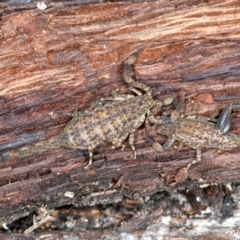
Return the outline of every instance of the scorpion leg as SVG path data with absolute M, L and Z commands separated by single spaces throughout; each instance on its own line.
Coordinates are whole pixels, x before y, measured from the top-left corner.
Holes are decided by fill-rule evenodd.
M 136 159 L 136 152 L 134 144 L 134 135 L 135 131 L 139 128 L 146 119 L 145 114 L 141 116 L 138 120 L 138 121 L 135 122 L 131 130 L 130 129 L 129 140 L 129 144 L 133 152 L 133 158 Z
M 136 159 L 136 152 L 134 144 L 134 132 L 131 132 L 129 136 L 129 143 L 131 148 L 133 152 L 133 158 Z
M 88 149 L 89 156 L 89 160 L 88 165 L 87 164 L 84 168 L 86 169 L 89 168 L 92 164 L 93 153 L 93 149 Z
M 196 164 L 196 163 L 201 161 L 201 150 L 202 149 L 198 148 L 196 150 L 196 159 L 192 161 L 192 162 L 187 165 L 186 169 L 188 170 L 192 165 Z

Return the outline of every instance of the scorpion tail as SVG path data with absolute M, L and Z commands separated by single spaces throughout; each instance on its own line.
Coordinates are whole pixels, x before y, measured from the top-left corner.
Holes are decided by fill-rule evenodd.
M 139 54 L 139 52 L 142 50 L 138 50 L 140 51 L 136 52 L 129 57 L 124 63 L 123 70 L 123 75 L 124 79 L 128 84 L 133 82 L 136 80 L 132 78 L 134 75 L 134 71 L 133 73 L 132 66 L 130 65 L 134 64 Z
M 36 154 L 41 154 L 51 149 L 60 148 L 61 146 L 56 144 L 57 135 L 46 140 L 39 141 L 33 144 L 30 144 L 25 146 L 10 150 L 6 150 L 6 151 L 0 153 L 0 162 L 5 162 L 5 161 L 22 159 L 28 157 L 32 156 Z

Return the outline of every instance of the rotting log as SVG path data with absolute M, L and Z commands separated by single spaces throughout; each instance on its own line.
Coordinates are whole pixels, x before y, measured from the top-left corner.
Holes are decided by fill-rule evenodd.
M 123 93 L 130 91 L 122 76 L 122 63 L 131 54 L 141 49 L 135 68 L 137 79 L 152 88 L 155 99 L 162 99 L 169 96 L 178 96 L 180 90 L 185 90 L 188 105 L 193 98 L 198 104 L 200 114 L 208 116 L 217 109 L 224 107 L 227 103 L 239 101 L 239 64 L 239 25 L 240 13 L 238 1 L 197 1 L 192 5 L 170 1 L 138 3 L 111 3 L 71 7 L 67 8 L 62 7 L 50 8 L 44 11 L 36 9 L 6 14 L 2 17 L 1 27 L 0 52 L 1 61 L 0 66 L 0 137 L 1 149 L 11 148 L 5 144 L 20 146 L 48 138 L 59 133 L 71 118 L 69 114 L 75 109 L 83 110 L 101 97 L 110 95 L 112 89 L 120 88 Z M 108 144 L 101 146 L 95 150 L 93 166 L 88 171 L 84 169 L 88 156 L 85 152 L 66 149 L 58 149 L 24 159 L 0 163 L 0 213 L 3 223 L 28 215 L 32 208 L 44 205 L 51 209 L 70 204 L 77 206 L 90 206 L 100 203 L 104 204 L 121 201 L 123 196 L 147 196 L 170 187 L 178 170 L 184 167 L 195 158 L 195 151 L 186 147 L 180 151 L 172 149 L 162 153 L 155 152 L 146 140 L 144 130 L 140 128 L 136 133 L 135 145 L 137 152 L 137 161 L 130 160 L 131 152 L 128 144 L 124 151 L 114 149 Z M 199 181 L 203 184 L 239 182 L 239 159 L 240 147 L 217 155 L 214 149 L 204 149 L 202 162 L 192 166 L 188 173 L 189 177 L 185 185 L 190 187 Z M 232 120 L 232 131 L 239 135 L 239 113 Z M 161 143 L 167 140 L 164 136 L 158 136 L 154 128 L 148 133 Z M 70 198 L 63 194 L 69 191 L 74 192 L 74 197 Z

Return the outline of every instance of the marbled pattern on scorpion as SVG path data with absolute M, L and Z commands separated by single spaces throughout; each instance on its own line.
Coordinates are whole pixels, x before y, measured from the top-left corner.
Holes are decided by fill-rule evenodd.
M 22 157 L 31 155 L 37 153 L 45 152 L 45 149 L 60 147 L 62 146 L 67 148 L 74 149 L 88 150 L 89 154 L 89 163 L 86 167 L 92 165 L 93 150 L 100 144 L 104 142 L 109 142 L 113 144 L 125 148 L 123 143 L 129 135 L 129 144 L 133 152 L 133 158 L 136 158 L 136 153 L 134 145 L 134 132 L 145 122 L 146 126 L 148 126 L 148 122 L 154 120 L 154 116 L 162 105 L 171 103 L 171 99 L 166 99 L 166 102 L 155 101 L 153 97 L 151 88 L 143 84 L 138 82 L 133 79 L 133 72 L 131 66 L 135 61 L 138 55 L 138 52 L 129 57 L 124 63 L 123 72 L 124 81 L 129 84 L 129 89 L 136 94 L 120 94 L 116 91 L 112 91 L 112 96 L 100 99 L 99 101 L 92 103 L 90 107 L 84 111 L 75 112 L 72 119 L 66 126 L 58 136 L 52 137 L 49 141 L 47 140 L 14 150 L 2 154 L 2 159 L 9 159 L 13 157 Z M 141 91 L 146 92 L 143 95 Z
M 189 165 L 188 163 L 187 170 L 192 165 L 201 160 L 201 148 L 215 148 L 219 151 L 236 147 L 240 145 L 240 137 L 233 133 L 228 132 L 230 127 L 230 115 L 232 111 L 233 105 L 229 104 L 224 108 L 218 119 L 208 118 L 203 116 L 193 115 L 185 116 L 179 112 L 183 112 L 183 100 L 184 96 L 182 95 L 180 102 L 176 110 L 171 113 L 171 117 L 161 117 L 155 118 L 154 122 L 158 125 L 157 131 L 162 135 L 164 135 L 168 137 L 167 143 L 166 141 L 163 146 L 148 137 L 148 140 L 153 146 L 157 151 L 164 151 L 171 147 L 176 141 L 180 142 L 177 148 L 180 150 L 184 145 L 186 145 L 196 150 L 196 160 L 193 160 Z M 216 124 L 213 122 L 217 122 Z

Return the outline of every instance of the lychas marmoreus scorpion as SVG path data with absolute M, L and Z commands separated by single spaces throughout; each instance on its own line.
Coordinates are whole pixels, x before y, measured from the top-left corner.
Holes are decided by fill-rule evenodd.
M 89 163 L 85 168 L 89 167 L 92 163 L 93 151 L 98 145 L 104 142 L 108 142 L 120 147 L 125 148 L 123 143 L 129 136 L 129 144 L 133 152 L 133 158 L 136 158 L 136 152 L 134 144 L 134 133 L 145 121 L 145 125 L 148 126 L 149 122 L 155 120 L 154 115 L 158 112 L 162 105 L 166 105 L 171 104 L 172 98 L 166 99 L 163 102 L 154 100 L 151 88 L 141 83 L 134 80 L 133 76 L 132 65 L 135 61 L 139 53 L 139 51 L 129 57 L 124 63 L 123 70 L 123 76 L 126 83 L 128 83 L 130 90 L 136 95 L 130 94 L 120 94 L 114 90 L 112 92 L 112 96 L 106 97 L 92 103 L 90 107 L 83 111 L 75 111 L 73 115 L 73 119 L 67 124 L 60 134 L 49 139 L 37 142 L 33 144 L 14 149 L 0 153 L 0 158 L 2 162 L 10 159 L 23 158 L 42 153 L 50 149 L 64 147 L 74 149 L 88 150 L 89 154 Z M 141 91 L 146 92 L 143 95 Z
M 162 146 L 157 142 L 153 141 L 149 136 L 148 141 L 152 144 L 154 149 L 158 151 L 164 151 L 168 149 L 174 145 L 175 141 L 179 142 L 177 149 L 181 149 L 185 144 L 191 148 L 196 150 L 196 159 L 195 159 L 187 165 L 186 170 L 187 170 L 194 164 L 201 161 L 201 150 L 204 148 L 216 148 L 219 152 L 223 150 L 232 148 L 236 147 L 240 145 L 240 136 L 233 133 L 229 132 L 230 126 L 230 116 L 233 109 L 233 104 L 228 104 L 222 111 L 218 119 L 203 117 L 205 116 L 193 115 L 189 115 L 185 116 L 183 112 L 184 94 L 185 93 L 181 92 L 181 97 L 178 105 L 175 110 L 171 112 L 171 117 L 166 117 L 160 116 L 152 119 L 155 124 L 157 124 L 157 131 L 159 134 L 167 136 L 168 140 Z

